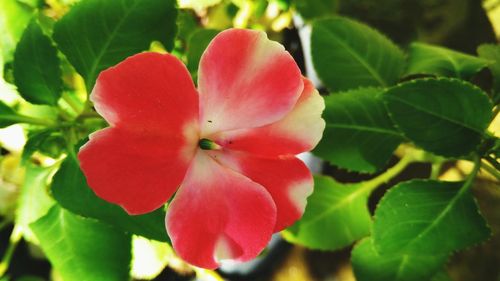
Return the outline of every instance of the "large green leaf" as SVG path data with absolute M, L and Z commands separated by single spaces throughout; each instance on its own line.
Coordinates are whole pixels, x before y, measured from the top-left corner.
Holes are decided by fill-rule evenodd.
M 52 192 L 55 199 L 59 202 L 62 207 L 82 216 L 87 217 L 95 218 L 128 232 L 161 241 L 169 241 L 165 228 L 164 220 L 165 216 L 165 211 L 161 208 L 151 213 L 135 216 L 128 215 L 122 208 L 117 205 L 111 204 L 96 196 L 87 184 L 85 178 L 76 160 L 72 156 L 68 156 L 61 165 L 60 169 L 54 177 L 52 185 Z
M 36 104 L 56 105 L 62 93 L 62 82 L 60 64 L 56 49 L 52 44 L 50 40 L 43 32 L 36 20 L 32 20 L 24 32 L 22 37 L 17 46 L 14 57 L 14 78 L 20 94 L 26 101 Z
M 30 241 L 34 241 L 29 225 L 45 215 L 55 202 L 48 194 L 48 180 L 54 169 L 37 166 L 31 163 L 26 165 L 26 172 L 24 182 L 21 188 L 20 196 L 17 204 L 15 221 L 16 225 L 21 226 L 24 238 Z
M 362 184 L 341 184 L 326 176 L 315 176 L 315 192 L 308 198 L 308 203 L 303 217 L 284 233 L 284 237 L 290 241 L 303 245 L 310 248 L 328 250 L 333 250 L 345 247 L 357 240 L 368 235 L 370 231 L 371 219 L 367 206 L 369 192 L 363 188 Z
M 430 180 L 415 180 L 398 184 L 386 193 L 380 202 L 375 212 L 373 228 L 373 243 L 378 252 L 383 255 L 387 254 L 431 255 L 448 254 L 456 250 L 464 249 L 484 240 L 489 236 L 490 232 L 483 218 L 479 213 L 478 208 L 469 189 L 463 188 L 464 182 L 442 182 Z
M 160 40 L 169 51 L 173 46 L 176 29 L 176 5 L 174 0 L 108 0 L 104 1 L 98 0 L 86 0 L 77 4 L 60 20 L 55 24 L 53 37 L 60 49 L 79 73 L 84 77 L 88 92 L 92 89 L 97 75 L 103 70 L 116 64 L 131 55 L 148 49 L 150 44 L 154 40 Z
M 356 246 L 352 253 L 352 261 L 356 278 L 361 281 L 367 280 L 374 281 L 383 280 L 406 281 L 429 280 L 439 273 L 450 254 L 454 251 L 466 248 L 485 240 L 489 235 L 489 230 L 477 207 L 468 187 L 462 182 L 442 182 L 430 180 L 414 180 L 399 184 L 387 192 L 382 199 L 376 209 L 372 231 L 372 237 L 364 240 Z
M 397 82 L 405 66 L 404 56 L 401 50 L 382 34 L 366 25 L 350 19 L 339 17 L 314 21 L 311 38 L 311 50 L 314 67 L 324 84 L 331 90 L 347 90 L 364 86 L 389 86 Z
M 415 281 L 430 280 L 446 261 L 449 255 L 436 255 L 406 254 L 379 254 L 374 247 L 371 238 L 366 238 L 359 243 L 353 250 L 351 254 L 351 259 L 356 280 L 361 281 Z
M 492 106 L 486 94 L 478 88 L 473 85 L 461 80 L 441 78 L 442 79 L 423 79 L 415 80 L 401 84 L 388 90 L 383 96 L 392 119 L 405 136 L 422 148 L 439 155 L 450 157 L 456 157 L 465 155 L 476 149 L 480 143 L 485 130 L 490 122 Z
M 360 172 L 375 172 L 384 167 L 393 152 L 403 139 L 402 135 L 393 125 L 382 100 L 379 95 L 383 90 L 372 88 L 365 88 L 337 94 L 325 97 L 326 108 L 323 114 L 326 124 L 323 138 L 314 151 L 320 157 L 340 167 Z
M 478 47 L 478 53 L 480 57 L 488 60 L 492 62 L 489 67 L 493 76 L 493 91 L 492 100 L 496 106 L 500 101 L 500 45 L 488 44 L 484 44 Z
M 44 217 L 30 225 L 40 242 L 41 247 L 54 267 L 60 274 L 65 281 L 118 281 L 129 280 L 129 276 L 131 257 L 131 236 L 108 225 L 95 220 L 81 217 L 55 205 Z
M 454 77 L 464 79 L 469 79 L 476 73 L 491 63 L 487 60 L 452 50 L 445 48 L 422 43 L 414 43 L 410 45 L 409 56 L 409 60 L 407 74 L 432 74 L 440 76 Z

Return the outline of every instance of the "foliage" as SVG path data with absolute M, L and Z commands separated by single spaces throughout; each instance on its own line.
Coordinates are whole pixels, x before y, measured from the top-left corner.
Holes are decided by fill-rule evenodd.
M 405 64 L 404 56 L 398 47 L 383 35 L 368 26 L 347 18 L 338 17 L 314 21 L 311 39 L 311 54 L 315 68 L 319 76 L 329 89 L 335 91 L 343 91 L 363 86 L 372 86 L 387 87 L 395 84 L 403 71 Z
M 22 124 L 28 138 L 23 151 L 12 152 L 24 173 L 23 181 L 13 180 L 3 166 L 7 161 L 2 157 L 1 182 L 11 182 L 19 189 L 15 213 L 2 215 L 15 225 L 13 248 L 21 238 L 40 247 L 63 280 L 128 280 L 132 258 L 131 237 L 136 235 L 166 243 L 170 242 L 164 227 L 165 208 L 141 216 L 130 216 L 121 208 L 97 197 L 88 186 L 77 159 L 75 150 L 92 132 L 107 126 L 92 106 L 89 96 L 99 73 L 134 54 L 145 51 L 170 52 L 183 60 L 196 83 L 199 59 L 210 41 L 220 30 L 234 26 L 266 30 L 273 39 L 284 41 L 286 33 L 279 26 L 293 26 L 292 17 L 300 15 L 311 30 L 310 37 L 300 39 L 322 84 L 317 87 L 324 89 L 326 108 L 323 114 L 326 124 L 323 138 L 314 151 L 315 155 L 336 168 L 369 175 L 370 179 L 346 184 L 328 174 L 315 175 L 315 187 L 302 218 L 281 233 L 287 241 L 313 249 L 333 251 L 354 245 L 350 257 L 357 280 L 448 280 L 444 270 L 451 255 L 487 240 L 492 233 L 478 206 L 472 188 L 478 173 L 487 173 L 497 186 L 500 173 L 498 132 L 492 132 L 500 98 L 500 46 L 496 44 L 480 44 L 475 55 L 423 42 L 413 42 L 405 50 L 372 26 L 339 13 L 345 1 L 207 1 L 203 3 L 186 2 L 181 10 L 174 0 L 125 0 L 35 1 L 1 0 L 0 5 L 0 63 L 0 127 Z M 414 162 L 426 163 L 436 171 L 428 179 L 394 182 L 394 178 Z M 472 171 L 467 171 L 461 181 L 439 180 L 439 169 L 444 162 L 453 167 L 457 160 L 472 163 Z M 372 217 L 369 204 L 375 190 L 388 183 L 388 190 L 377 203 Z M 0 278 L 4 274 L 11 258 L 8 251 L 0 266 Z M 481 80 L 484 73 L 490 76 L 489 84 Z M 389 168 L 390 159 L 400 160 Z
M 381 96 L 383 89 L 379 88 L 362 88 L 331 95 L 325 98 L 327 110 L 323 115 L 327 123 L 323 139 L 315 150 L 316 154 L 336 165 L 351 170 L 372 173 L 382 169 L 387 163 L 396 148 L 403 140 L 403 136 L 393 123 L 388 113 Z M 335 142 L 330 142 L 329 139 L 335 139 Z
M 64 280 L 124 280 L 128 279 L 131 254 L 131 236 L 123 233 L 101 222 L 78 216 L 55 205 L 46 215 L 30 225 L 39 241 L 42 248 Z

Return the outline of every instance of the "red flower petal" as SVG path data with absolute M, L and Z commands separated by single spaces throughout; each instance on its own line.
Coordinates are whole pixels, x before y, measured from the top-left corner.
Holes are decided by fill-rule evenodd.
M 214 138 L 215 142 L 224 147 L 234 150 L 240 150 L 259 155 L 270 156 L 286 155 L 288 154 L 293 155 L 312 150 L 317 144 L 321 138 L 325 127 L 325 121 L 321 118 L 321 114 L 325 107 L 323 98 L 319 94 L 310 81 L 304 78 L 304 89 L 293 110 L 282 119 L 274 123 L 262 127 L 250 129 L 244 129 L 221 132 Z
M 142 133 L 151 133 L 165 135 L 182 133 L 187 126 L 198 122 L 198 95 L 186 67 L 176 58 L 170 54 L 147 53 L 141 53 L 130 57 L 117 65 L 101 72 L 92 91 L 91 98 L 97 111 L 106 119 L 111 126 L 125 128 Z
M 268 40 L 265 32 L 235 29 L 231 29 L 219 33 L 210 44 L 201 58 L 198 77 L 198 87 L 200 94 L 200 120 L 202 136 L 209 138 L 214 133 L 225 130 L 256 127 L 272 123 L 280 119 L 293 108 L 303 88 L 300 71 L 292 57 L 279 43 Z
M 224 152 L 210 152 L 221 164 L 240 173 L 266 188 L 271 195 L 277 207 L 277 218 L 274 232 L 279 231 L 291 225 L 302 216 L 305 208 L 308 196 L 312 193 L 314 184 L 311 173 L 304 163 L 299 159 L 293 156 L 282 157 L 278 158 L 263 158 L 244 153 L 238 152 L 222 151 Z
M 217 268 L 219 260 L 228 258 L 243 261 L 253 258 L 259 254 L 270 239 L 276 220 L 276 207 L 270 195 L 262 186 L 231 170 L 221 166 L 208 156 L 206 152 L 200 151 L 196 156 L 183 183 L 169 207 L 166 219 L 167 231 L 173 243 L 173 247 L 178 255 L 191 264 L 206 268 Z
M 89 142 L 80 150 L 79 157 L 82 169 L 87 178 L 89 186 L 103 199 L 121 205 L 131 214 L 145 213 L 154 210 L 166 202 L 180 184 L 184 176 L 190 161 L 194 155 L 198 139 L 198 96 L 188 72 L 183 64 L 173 56 L 154 53 L 143 53 L 128 58 L 119 64 L 102 72 L 99 76 L 91 96 L 97 111 L 109 122 L 112 127 L 98 132 L 92 135 Z
M 152 211 L 162 206 L 172 195 L 178 187 L 184 177 L 191 158 L 185 145 L 185 141 L 181 136 L 161 137 L 148 134 L 136 134 L 116 128 L 107 128 L 90 135 L 90 141 L 81 148 L 78 157 L 83 171 L 90 186 L 98 196 L 110 202 L 121 205 L 130 214 L 140 214 Z

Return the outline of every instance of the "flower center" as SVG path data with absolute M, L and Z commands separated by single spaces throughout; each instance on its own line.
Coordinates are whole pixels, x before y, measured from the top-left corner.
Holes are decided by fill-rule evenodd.
M 221 146 L 209 139 L 203 138 L 201 139 L 200 139 L 198 144 L 201 149 L 206 150 L 220 150 L 221 148 Z

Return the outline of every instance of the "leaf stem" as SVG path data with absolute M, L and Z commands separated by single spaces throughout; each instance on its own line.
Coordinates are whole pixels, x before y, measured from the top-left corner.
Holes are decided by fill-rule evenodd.
M 500 171 L 499 171 L 485 162 L 482 161 L 481 164 L 481 169 L 485 170 L 487 172 L 491 175 L 495 177 L 498 180 L 500 180 Z
M 471 188 L 473 182 L 481 166 L 481 161 L 479 157 L 477 156 L 475 156 L 474 162 L 474 166 L 472 172 L 468 175 L 466 180 L 464 184 L 461 189 L 460 188 L 459 194 L 461 194 L 467 191 Z
M 439 177 L 443 163 L 444 162 L 436 162 L 438 163 L 433 163 L 431 166 L 431 172 L 430 179 L 436 180 Z
M 492 165 L 495 169 L 500 170 L 500 165 L 497 160 L 490 156 L 487 156 L 483 158 Z
M 56 124 L 53 120 L 47 119 L 41 119 L 39 118 L 22 115 L 17 115 L 16 117 L 12 118 L 13 120 L 19 123 L 24 123 L 36 125 L 40 125 L 50 127 L 55 126 Z
M 70 114 L 60 107 L 56 108 L 58 109 L 59 114 L 65 121 L 69 121 L 73 119 L 73 118 Z
M 85 119 L 90 119 L 94 118 L 99 119 L 97 118 L 102 119 L 101 115 L 94 111 L 86 111 L 88 112 L 84 112 L 78 116 L 79 121 L 80 120 Z
M 0 263 L 0 277 L 4 276 L 9 266 L 14 252 L 20 240 L 21 240 L 22 234 L 20 227 L 20 226 L 16 225 L 12 231 L 9 241 L 9 244 L 5 253 Z
M 78 103 L 70 96 L 68 92 L 63 92 L 62 99 L 71 107 L 73 111 L 77 114 L 82 111 L 82 105 Z
M 75 159 L 77 159 L 77 157 L 75 153 L 75 146 L 78 140 L 74 128 L 68 128 L 65 135 L 66 135 L 66 147 L 68 151 L 68 156 L 72 157 Z
M 410 154 L 406 154 L 400 161 L 390 168 L 385 171 L 385 172 L 374 178 L 366 181 L 362 183 L 363 187 L 362 188 L 363 191 L 370 193 L 382 184 L 386 183 L 398 175 L 410 164 L 415 161 L 414 157 Z
M 83 114 L 87 113 L 92 112 L 91 109 L 92 108 L 90 99 L 89 95 L 87 95 L 87 99 L 84 103 L 82 113 Z

